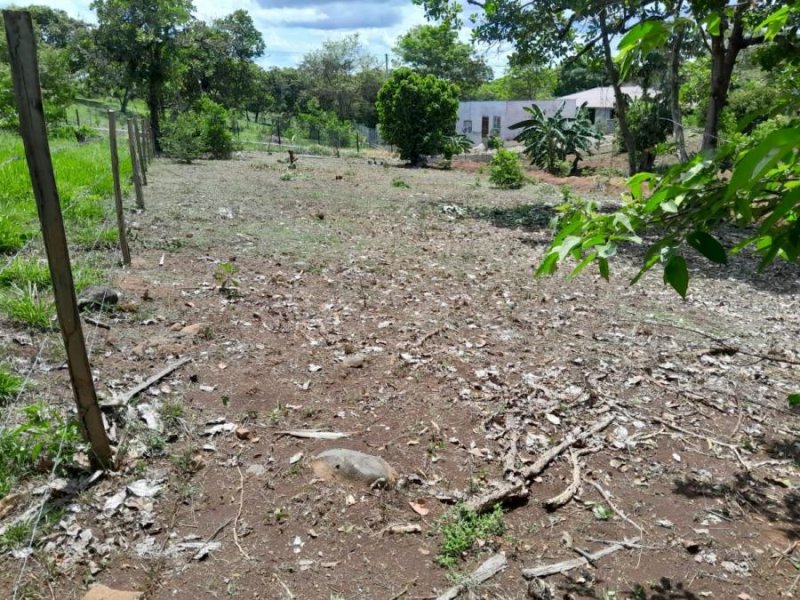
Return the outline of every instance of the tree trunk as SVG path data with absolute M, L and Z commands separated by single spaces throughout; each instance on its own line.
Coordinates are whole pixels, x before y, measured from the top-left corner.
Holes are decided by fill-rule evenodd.
M 605 63 L 609 78 L 614 91 L 617 117 L 621 134 L 627 151 L 630 176 L 638 171 L 637 151 L 635 139 L 627 121 L 627 106 L 626 99 L 621 89 L 619 73 L 614 62 L 609 37 L 609 32 L 606 17 L 606 8 L 603 8 L 598 15 Z
M 147 103 L 150 114 L 150 122 L 155 145 L 157 154 L 161 152 L 160 137 L 160 104 L 157 90 L 151 84 L 148 94 Z
M 688 155 L 686 149 L 679 95 L 680 91 L 679 71 L 681 58 L 680 55 L 685 32 L 684 27 L 679 27 L 676 31 L 670 53 L 670 69 L 669 74 L 670 96 L 670 105 L 673 128 L 673 135 L 675 140 L 678 159 L 683 162 L 688 160 Z
M 130 89 L 127 87 L 125 87 L 122 97 L 120 100 L 120 112 L 127 115 L 127 107 L 129 102 L 130 96 Z
M 719 27 L 719 35 L 711 37 L 711 72 L 710 95 L 703 135 L 702 150 L 717 149 L 721 113 L 727 102 L 727 98 L 734 67 L 739 52 L 744 46 L 743 27 L 744 5 L 739 5 L 733 17 L 733 24 L 727 45 L 725 43 L 725 32 L 727 28 L 727 18 L 722 15 Z

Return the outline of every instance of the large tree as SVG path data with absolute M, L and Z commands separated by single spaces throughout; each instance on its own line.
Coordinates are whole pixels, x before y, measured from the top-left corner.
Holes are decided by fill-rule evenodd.
M 191 0 L 94 0 L 91 6 L 97 12 L 98 26 L 96 36 L 97 46 L 108 56 L 109 60 L 123 66 L 126 80 L 129 86 L 140 86 L 145 93 L 152 127 L 157 143 L 160 133 L 160 116 L 163 109 L 164 90 L 173 73 L 177 56 L 176 41 L 179 32 L 189 23 L 193 6 Z
M 323 43 L 321 48 L 306 54 L 298 70 L 303 80 L 304 93 L 303 104 L 315 97 L 323 111 L 333 111 L 339 119 L 345 121 L 361 121 L 368 120 L 374 104 L 378 87 L 374 83 L 382 79 L 376 58 L 368 53 L 356 33 L 341 40 L 329 40 Z
M 423 76 L 407 68 L 399 68 L 394 71 L 378 92 L 377 109 L 382 138 L 399 148 L 401 158 L 416 164 L 420 162 L 423 155 L 441 153 L 446 137 L 452 135 L 455 129 L 458 107 L 458 90 L 455 85 L 431 75 Z
M 423 25 L 417 26 L 398 38 L 394 51 L 399 57 L 399 64 L 409 66 L 423 75 L 430 74 L 459 86 L 462 97 L 468 97 L 482 84 L 490 81 L 493 75 L 492 70 L 481 57 L 475 55 L 473 46 L 458 40 L 458 31 L 451 20 L 447 19 L 436 25 Z

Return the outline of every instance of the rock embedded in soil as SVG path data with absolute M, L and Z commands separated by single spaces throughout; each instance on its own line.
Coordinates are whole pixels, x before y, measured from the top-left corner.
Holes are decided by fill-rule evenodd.
M 319 454 L 312 459 L 311 465 L 316 476 L 326 479 L 336 479 L 371 486 L 382 481 L 386 487 L 393 487 L 397 479 L 397 473 L 383 458 L 348 449 L 330 449 Z
M 101 310 L 105 307 L 118 304 L 120 297 L 119 292 L 106 286 L 90 286 L 83 291 L 78 298 L 78 305 L 80 310 Z
M 138 600 L 143 596 L 142 592 L 116 590 L 100 584 L 94 585 L 83 597 L 82 600 Z

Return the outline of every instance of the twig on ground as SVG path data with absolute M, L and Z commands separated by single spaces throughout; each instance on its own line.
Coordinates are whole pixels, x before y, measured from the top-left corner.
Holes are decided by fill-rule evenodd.
M 669 428 L 694 438 L 704 440 L 710 445 L 716 445 L 727 448 L 732 451 L 734 455 L 743 467 L 748 471 L 752 469 L 752 466 L 744 460 L 739 452 L 739 448 L 734 444 L 724 442 L 706 435 L 702 435 L 681 427 L 667 420 L 657 416 L 648 416 L 652 420 L 662 424 Z
M 609 415 L 595 423 L 590 427 L 583 431 L 573 431 L 560 443 L 549 450 L 531 465 L 522 470 L 521 476 L 526 480 L 532 479 L 542 473 L 549 464 L 565 450 L 579 442 L 585 441 L 586 439 L 608 427 L 615 420 L 615 415 Z
M 507 562 L 505 553 L 500 553 L 492 556 L 482 564 L 460 584 L 452 587 L 442 594 L 437 597 L 436 600 L 453 600 L 458 597 L 461 593 L 470 587 L 481 583 L 487 580 L 503 570 L 507 567 Z
M 589 481 L 588 483 L 594 487 L 598 491 L 608 504 L 611 509 L 627 522 L 639 531 L 642 536 L 644 535 L 644 528 L 628 517 L 619 507 L 614 504 L 608 491 L 603 488 L 600 484 L 595 481 Z
M 103 329 L 110 330 L 111 326 L 108 324 L 92 317 L 87 315 L 82 315 L 84 321 L 85 321 L 89 324 L 94 325 Z
M 499 488 L 492 491 L 470 499 L 465 502 L 465 507 L 478 513 L 483 513 L 493 509 L 496 504 L 503 503 L 513 500 L 519 501 L 528 497 L 529 493 L 527 484 L 520 482 L 510 484 L 504 484 Z
M 176 370 L 188 362 L 192 361 L 192 357 L 185 357 L 170 365 L 136 386 L 121 396 L 119 402 L 124 405 L 131 401 L 137 395 Z
M 608 427 L 614 421 L 615 415 L 609 415 L 582 431 L 577 428 L 567 435 L 563 441 L 543 454 L 535 463 L 522 470 L 521 475 L 525 482 L 539 475 L 556 457 L 575 444 L 584 440 Z M 526 498 L 529 493 L 526 483 L 503 483 L 497 488 L 483 495 L 471 499 L 466 503 L 468 507 L 479 513 L 491 510 L 497 502 Z
M 419 579 L 419 577 L 415 577 L 412 581 L 405 586 L 402 590 L 390 598 L 389 600 L 397 600 L 407 593 L 411 586 L 412 585 Z
M 527 569 L 523 569 L 522 573 L 523 577 L 529 579 L 561 573 L 575 569 L 597 561 L 599 559 L 623 549 L 632 548 L 641 540 L 637 537 L 613 544 L 596 552 L 589 554 L 589 557 L 583 557 Z
M 238 525 L 243 509 L 244 481 L 243 474 L 240 467 L 237 464 L 237 470 L 240 477 L 240 498 L 238 511 L 234 521 L 233 535 L 235 544 L 244 558 L 250 560 L 251 558 L 239 543 L 237 528 L 238 530 Z
M 573 498 L 580 488 L 581 480 L 580 467 L 578 457 L 586 453 L 599 451 L 600 447 L 596 447 L 581 450 L 577 452 L 570 450 L 570 459 L 572 463 L 572 481 L 564 491 L 552 498 L 543 501 L 543 506 L 549 510 L 558 508 L 568 503 Z
M 294 595 L 288 587 L 280 578 L 277 574 L 273 574 L 273 575 L 278 582 L 285 591 L 287 593 L 289 600 L 293 600 L 295 597 Z

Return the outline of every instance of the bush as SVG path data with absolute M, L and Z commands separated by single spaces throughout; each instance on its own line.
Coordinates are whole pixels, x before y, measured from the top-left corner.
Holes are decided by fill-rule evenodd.
M 489 136 L 487 140 L 487 148 L 496 150 L 504 147 L 504 141 L 497 135 L 494 134 Z
M 423 76 L 407 68 L 401 68 L 395 70 L 379 90 L 376 106 L 382 135 L 385 141 L 398 147 L 402 159 L 415 163 L 419 163 L 423 155 L 439 154 L 444 148 L 445 139 L 455 131 L 458 106 L 458 87 L 432 75 Z
M 491 169 L 489 178 L 490 182 L 500 188 L 509 189 L 517 188 L 521 187 L 524 182 L 525 178 L 521 165 L 519 155 L 515 152 L 511 150 L 501 148 L 493 158 L 490 164 Z
M 471 140 L 467 136 L 460 134 L 454 134 L 445 138 L 443 146 L 443 154 L 446 160 L 451 160 L 454 155 L 466 152 L 471 149 L 473 145 Z
M 229 116 L 227 111 L 220 105 L 204 96 L 191 110 L 176 115 L 165 127 L 162 139 L 162 144 L 167 155 L 188 163 L 204 154 L 208 154 L 214 159 L 226 159 L 230 157 L 234 149 L 233 137 L 228 126 Z
M 192 110 L 178 115 L 169 122 L 164 128 L 162 139 L 162 145 L 166 155 L 181 161 L 188 163 L 200 157 L 204 148 L 202 136 L 202 123 L 199 115 Z
M 233 137 L 228 126 L 229 118 L 228 111 L 222 106 L 204 96 L 198 103 L 197 110 L 201 118 L 202 130 L 203 150 L 216 159 L 229 159 L 234 149 Z

